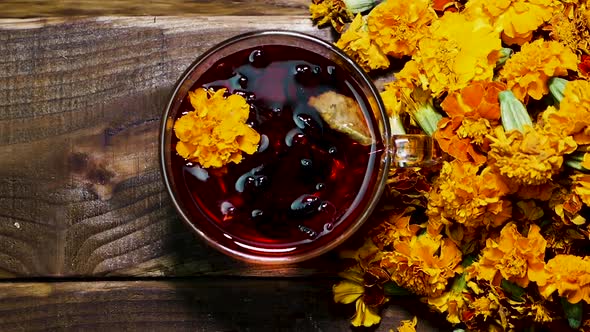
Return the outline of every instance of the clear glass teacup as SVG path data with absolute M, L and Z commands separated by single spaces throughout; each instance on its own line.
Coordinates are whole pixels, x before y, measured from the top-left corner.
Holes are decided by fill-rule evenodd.
M 258 263 L 295 263 L 318 256 L 336 247 L 356 232 L 374 210 L 383 192 L 390 167 L 414 167 L 432 162 L 432 140 L 426 135 L 392 135 L 383 103 L 373 82 L 358 65 L 332 44 L 302 33 L 285 31 L 259 31 L 236 36 L 217 45 L 199 57 L 182 76 L 175 87 L 162 119 L 160 138 L 160 159 L 165 185 L 180 216 L 195 232 L 211 246 L 235 258 Z M 189 93 L 199 90 L 207 90 L 211 99 L 216 90 L 225 89 L 225 96 L 237 94 L 246 100 L 250 108 L 246 123 L 260 135 L 257 149 L 253 154 L 242 153 L 240 160 L 220 167 L 205 167 L 178 154 L 179 135 L 175 131 L 175 125 L 181 117 L 194 111 L 200 106 L 191 104 Z M 214 139 L 216 130 L 212 130 L 210 140 Z

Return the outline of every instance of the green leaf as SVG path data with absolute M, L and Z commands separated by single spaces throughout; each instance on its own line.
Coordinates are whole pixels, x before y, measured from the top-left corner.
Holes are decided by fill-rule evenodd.
M 394 282 L 388 282 L 384 284 L 384 291 L 385 295 L 390 296 L 403 296 L 412 295 L 412 293 L 406 289 L 401 287 Z
M 590 170 L 589 170 L 585 168 L 580 164 L 584 161 L 583 160 L 584 153 L 574 153 L 565 157 L 565 164 L 569 167 L 573 168 L 579 171 L 586 173 L 590 172 Z
M 561 299 L 561 303 L 569 325 L 571 328 L 576 329 L 580 328 L 582 322 L 583 312 L 583 306 L 581 301 L 575 304 L 570 303 L 567 299 L 562 297 Z
M 502 289 L 508 293 L 510 298 L 515 301 L 522 302 L 524 301 L 523 297 L 526 293 L 526 290 L 516 284 L 504 279 L 502 279 L 501 284 Z

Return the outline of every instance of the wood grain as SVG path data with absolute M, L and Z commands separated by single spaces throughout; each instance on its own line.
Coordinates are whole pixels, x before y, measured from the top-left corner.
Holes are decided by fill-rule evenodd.
M 317 280 L 313 281 L 291 280 L 229 279 L 214 280 L 206 278 L 180 281 L 153 281 L 117 282 L 113 281 L 38 283 L 0 283 L 0 330 L 4 332 L 13 331 L 198 331 L 350 331 L 349 318 L 353 315 L 354 305 L 334 304 L 331 297 L 331 287 L 333 280 Z M 382 312 L 383 319 L 379 327 L 368 331 L 387 331 L 398 326 L 402 319 L 411 319 L 415 314 L 420 318 L 416 331 L 450 331 L 449 326 L 438 321 L 427 320 L 428 312 L 423 305 L 412 301 L 397 300 Z
M 73 16 L 88 15 L 92 16 L 103 15 L 148 15 L 152 16 L 198 14 L 210 16 L 219 15 L 306 15 L 309 4 L 309 0 L 217 0 L 213 1 L 207 0 L 127 0 L 123 1 L 119 0 L 2 0 L 0 4 L 0 17 L 24 18 L 29 17 Z
M 329 256 L 320 262 L 280 268 L 256 267 L 236 262 L 206 247 L 179 221 L 161 182 L 157 158 L 158 122 L 174 82 L 196 57 L 214 44 L 242 32 L 263 29 L 286 29 L 302 31 L 330 40 L 330 30 L 316 30 L 306 16 L 230 17 L 195 17 L 182 18 L 108 17 L 75 19 L 0 20 L 0 170 L 0 277 L 60 276 L 152 276 L 210 274 L 221 275 L 300 275 L 328 273 L 334 264 Z

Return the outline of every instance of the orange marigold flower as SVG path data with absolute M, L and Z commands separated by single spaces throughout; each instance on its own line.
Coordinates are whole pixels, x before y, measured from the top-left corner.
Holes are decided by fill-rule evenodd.
M 512 209 L 510 201 L 503 198 L 509 192 L 509 188 L 499 174 L 493 172 L 489 166 L 480 171 L 481 167 L 472 163 L 466 163 L 455 160 L 449 163 L 444 163 L 439 177 L 435 182 L 429 196 L 428 207 L 426 212 L 429 217 L 429 222 L 440 222 L 449 226 L 454 221 L 470 229 L 481 227 L 498 227 L 510 218 Z
M 492 79 L 496 62 L 500 56 L 501 43 L 498 32 L 493 31 L 492 26 L 480 19 L 472 20 L 458 13 L 446 12 L 443 17 L 432 23 L 427 34 L 422 37 L 418 43 L 418 50 L 411 61 L 407 64 L 408 68 L 404 74 L 414 80 L 416 85 L 427 91 L 431 91 L 433 96 L 438 96 L 447 91 L 451 92 L 464 88 L 472 81 L 487 81 Z
M 419 225 L 414 224 L 410 224 L 411 214 L 416 209 L 412 208 L 408 208 L 400 213 L 391 212 L 384 221 L 379 224 L 373 231 L 373 241 L 380 249 L 396 243 L 397 242 L 407 240 L 416 235 L 421 228 Z
M 360 65 L 365 71 L 369 71 L 375 69 L 389 68 L 390 63 L 386 55 L 381 50 L 377 44 L 370 38 L 365 20 L 364 19 L 361 14 L 358 14 L 346 31 L 341 35 L 339 40 L 336 42 L 336 46 L 340 48 Z
M 478 261 L 473 264 L 466 269 L 469 279 L 474 278 L 486 280 L 495 286 L 499 286 L 502 278 L 515 283 L 522 287 L 527 287 L 530 281 L 535 281 L 539 280 L 543 277 L 544 265 L 544 256 L 547 243 L 540 233 L 540 228 L 536 225 L 531 225 L 526 237 L 519 233 L 514 223 L 508 223 L 501 231 L 499 238 L 495 239 L 487 239 L 485 248 L 484 248 Z
M 541 294 L 546 298 L 550 296 L 553 292 L 557 290 L 559 295 L 566 298 L 571 303 L 576 303 L 583 301 L 590 304 L 590 256 L 581 257 L 570 255 L 557 255 L 548 261 L 545 267 L 545 277 L 537 282 Z
M 179 140 L 176 146 L 177 153 L 185 159 L 197 162 L 204 168 L 213 167 L 221 167 L 230 162 L 239 163 L 242 159 L 242 152 L 249 154 L 256 152 L 260 137 L 258 133 L 245 123 L 249 114 L 249 106 L 244 98 L 238 95 L 223 96 L 227 90 L 221 89 L 215 92 L 211 90 L 198 89 L 189 93 L 189 99 L 194 110 L 184 115 L 175 122 L 174 129 L 176 136 Z
M 416 51 L 417 42 L 427 34 L 428 27 L 437 17 L 428 0 L 403 1 L 397 0 L 386 0 L 376 7 L 369 13 L 367 21 L 370 36 L 381 49 L 386 54 L 399 58 L 403 56 L 413 55 Z
M 450 118 L 445 118 L 438 123 L 438 129 L 433 135 L 442 150 L 457 159 L 464 162 L 473 162 L 479 165 L 484 163 L 487 159 L 483 152 L 488 151 L 489 140 L 485 137 L 492 132 L 492 127 L 498 125 L 500 116 L 500 105 L 498 99 L 498 93 L 505 90 L 506 86 L 499 82 L 476 82 L 450 94 L 445 98 L 441 105 Z
M 433 235 L 425 233 L 407 240 L 395 243 L 393 251 L 384 253 L 381 263 L 382 267 L 388 270 L 392 279 L 396 284 L 413 292 L 416 294 L 430 297 L 442 294 L 448 284 L 448 280 L 457 274 L 462 272 L 461 262 L 462 256 L 460 249 L 449 239 L 442 239 L 442 235 Z
M 552 17 L 559 10 L 560 6 L 559 1 L 553 0 L 471 0 L 466 3 L 465 9 L 465 13 L 471 17 L 484 18 L 488 20 L 497 30 L 502 32 L 502 40 L 508 44 L 517 44 L 522 45 L 523 43 L 531 40 L 533 32 Z
M 323 26 L 327 24 L 331 24 L 337 32 L 341 33 L 344 28 L 346 22 L 351 21 L 354 17 L 353 13 L 349 10 L 343 0 L 313 0 L 309 8 L 312 20 L 317 23 L 318 26 Z
M 508 59 L 500 72 L 500 79 L 504 81 L 518 99 L 524 100 L 527 95 L 538 101 L 540 99 L 549 92 L 547 83 L 549 79 L 554 76 L 563 76 L 567 75 L 567 70 L 571 70 L 575 71 L 577 67 L 577 57 L 570 49 L 559 43 L 554 41 L 544 41 L 540 38 L 530 43 L 526 43 L 522 46 L 521 50 Z
M 526 126 L 524 134 L 516 130 L 514 130 L 506 134 L 501 127 L 497 128 L 495 137 L 490 136 L 492 143 L 488 158 L 492 160 L 494 164 L 499 170 L 501 174 L 518 184 L 533 185 L 537 185 L 545 183 L 551 180 L 552 176 L 560 171 L 563 163 L 563 156 L 576 151 L 577 145 L 571 137 L 561 137 L 553 133 L 534 129 Z
M 572 136 L 579 145 L 590 144 L 590 82 L 585 80 L 568 81 L 564 91 L 564 96 L 559 106 L 559 110 L 553 107 L 549 107 L 542 115 L 545 130 L 555 133 L 561 136 Z

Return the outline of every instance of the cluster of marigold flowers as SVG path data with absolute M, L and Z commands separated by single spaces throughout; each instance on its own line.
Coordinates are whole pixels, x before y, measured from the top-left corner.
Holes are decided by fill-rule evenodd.
M 384 0 L 314 0 L 310 7 L 312 19 L 319 25 L 331 25 L 341 34 L 336 43 L 367 72 L 382 75 L 395 63 L 401 68 L 383 88 L 382 95 L 394 133 L 423 132 L 432 136 L 442 151 L 444 160 L 437 167 L 392 170 L 382 209 L 373 216 L 376 225 L 363 248 L 347 255 L 355 263 L 341 275 L 344 279 L 334 287 L 334 301 L 357 304 L 352 323 L 356 326 L 371 326 L 380 322 L 380 312 L 389 299 L 406 291 L 419 296 L 434 310 L 445 314 L 448 322 L 474 330 L 521 330 L 535 326 L 566 326 L 583 331 L 590 329 L 590 1 L 520 0 Z M 399 331 L 412 331 L 416 321 L 406 321 Z

